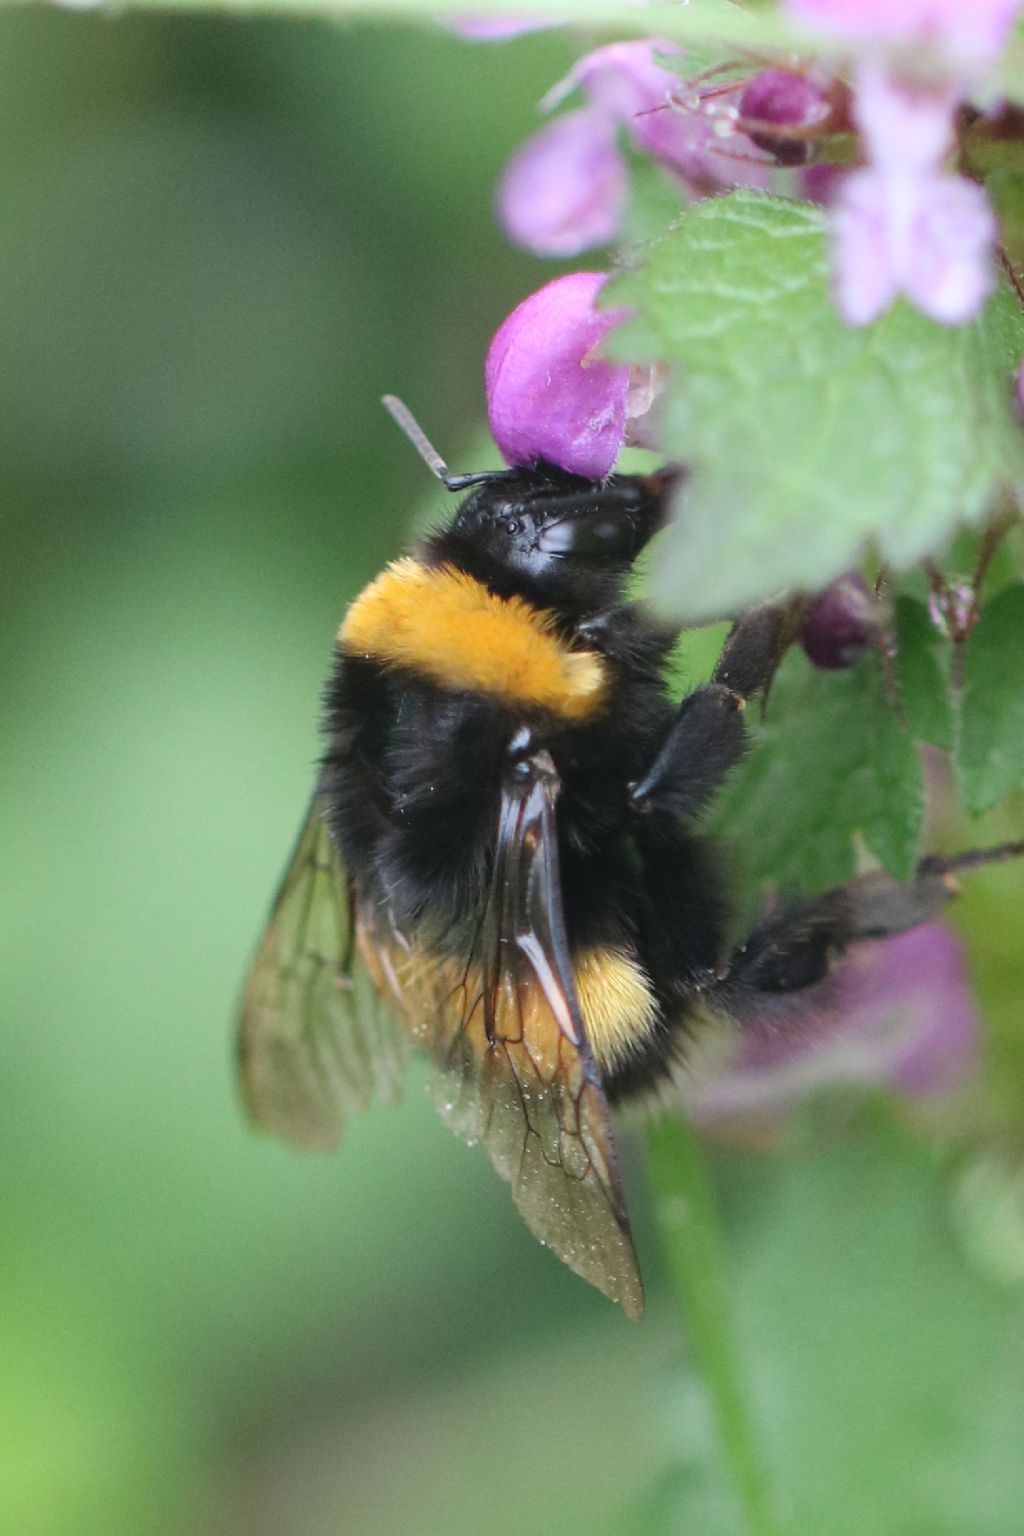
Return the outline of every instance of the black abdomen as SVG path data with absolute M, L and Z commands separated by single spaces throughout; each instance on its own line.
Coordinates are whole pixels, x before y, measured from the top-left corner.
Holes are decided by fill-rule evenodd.
M 447 952 L 469 955 L 487 898 L 507 744 L 525 721 L 499 699 L 438 686 L 413 673 L 339 652 L 326 694 L 327 749 L 324 764 L 331 828 L 349 875 L 367 900 L 388 904 L 400 930 L 416 930 Z M 670 817 L 637 814 L 629 805 L 628 786 L 649 764 L 669 720 L 668 707 L 648 679 L 635 688 L 622 687 L 598 716 L 577 725 L 538 716 L 528 723 L 551 753 L 562 782 L 558 811 L 561 881 L 567 934 L 573 953 L 610 948 L 633 955 L 650 981 L 659 1008 L 656 1028 L 637 1040 L 636 1050 L 605 1075 L 612 1098 L 647 1088 L 665 1067 L 685 1017 L 687 1000 L 721 960 L 724 902 L 717 858 L 710 845 Z

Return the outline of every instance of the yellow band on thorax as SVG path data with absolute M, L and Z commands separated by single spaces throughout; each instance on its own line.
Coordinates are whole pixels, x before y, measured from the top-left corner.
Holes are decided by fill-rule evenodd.
M 572 652 L 558 638 L 553 617 L 518 597 L 500 598 L 473 577 L 450 566 L 429 567 L 407 557 L 391 564 L 356 598 L 339 631 L 339 643 L 347 653 L 417 670 L 445 688 L 491 694 L 511 704 L 547 710 L 570 720 L 581 720 L 600 706 L 606 687 L 605 664 L 595 652 Z

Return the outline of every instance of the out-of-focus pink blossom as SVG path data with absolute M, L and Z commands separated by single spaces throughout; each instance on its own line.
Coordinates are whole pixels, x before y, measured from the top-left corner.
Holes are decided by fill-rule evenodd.
M 852 39 L 885 43 L 908 48 L 924 48 L 968 68 L 982 66 L 995 59 L 1006 40 L 1021 0 L 783 0 L 784 8 L 796 21 Z
M 949 581 L 944 578 L 939 589 L 933 588 L 929 595 L 928 611 L 932 624 L 944 638 L 958 643 L 967 637 L 977 618 L 978 610 L 978 595 L 971 581 Z
M 649 408 L 651 395 L 636 394 L 629 368 L 600 359 L 598 349 L 608 332 L 626 316 L 624 310 L 598 310 L 594 303 L 607 274 L 581 271 L 555 279 L 528 297 L 505 320 L 492 341 L 484 367 L 490 429 L 506 460 L 514 466 L 546 461 L 585 478 L 600 479 L 609 473 L 621 448 L 630 411 Z
M 682 49 L 666 40 L 652 39 L 615 43 L 603 46 L 584 55 L 561 80 L 550 89 L 541 102 L 542 110 L 551 111 L 577 89 L 582 89 L 591 101 L 614 118 L 624 120 L 669 103 L 674 89 L 680 85 L 680 77 L 658 62 L 659 55 L 667 59 L 682 57 Z
M 507 164 L 498 186 L 497 204 L 502 227 L 511 240 L 543 256 L 569 256 L 612 240 L 619 228 L 628 196 L 628 171 L 617 144 L 616 125 L 595 107 L 584 107 L 556 118 L 522 146 Z
M 835 294 L 841 315 L 853 326 L 863 326 L 882 314 L 902 292 L 922 312 L 948 326 L 962 326 L 980 310 L 993 285 L 992 251 L 996 233 L 995 220 L 982 188 L 959 176 L 888 177 L 878 170 L 858 170 L 844 180 L 831 211 L 835 241 Z
M 926 89 L 912 86 L 875 66 L 864 66 L 857 72 L 854 113 L 869 160 L 879 168 L 891 173 L 933 170 L 941 164 L 952 145 L 954 133 L 953 116 L 957 98 L 956 90 L 947 83 Z
M 498 187 L 498 208 L 501 224 L 516 241 L 539 254 L 572 255 L 607 242 L 618 231 L 624 207 L 628 172 L 616 142 L 623 128 L 637 148 L 681 178 L 691 192 L 725 184 L 766 185 L 770 170 L 747 139 L 731 128 L 729 93 L 715 94 L 713 108 L 658 62 L 658 55 L 679 56 L 679 50 L 667 42 L 644 40 L 607 45 L 585 55 L 545 98 L 541 108 L 551 110 L 579 88 L 587 99 L 587 106 L 539 131 L 516 153 Z M 619 159 L 618 173 L 613 174 L 609 158 L 614 153 Z M 602 192 L 608 201 L 600 208 Z
M 1024 423 L 1024 362 L 1018 368 L 1015 378 L 1015 397 L 1018 414 L 1023 425 Z
M 886 1087 L 915 1098 L 951 1093 L 966 1082 L 976 1064 L 980 1034 L 978 1017 L 966 980 L 961 944 L 942 925 L 928 924 L 893 939 L 862 944 L 849 954 L 837 979 L 829 986 L 827 1012 L 818 1011 L 794 993 L 792 1018 L 783 1026 L 778 1021 L 746 1030 L 733 1058 L 693 1085 L 686 1095 L 688 1109 L 702 1123 L 734 1119 L 772 1120 L 816 1092 L 838 1084 Z
M 965 178 L 945 173 L 941 167 L 951 142 L 955 95 L 951 89 L 925 91 L 909 87 L 873 67 L 859 71 L 855 101 L 856 115 L 872 164 L 845 176 L 832 205 L 835 291 L 839 310 L 849 324 L 862 325 L 880 316 L 901 292 L 922 312 L 945 324 L 962 324 L 977 313 L 994 284 L 995 219 L 982 188 Z
M 447 19 L 444 24 L 451 30 L 471 40 L 488 41 L 498 41 L 535 31 L 551 28 L 563 24 L 563 18 L 530 16 L 519 13 L 509 13 L 501 15 L 488 15 L 466 12 Z
M 920 311 L 943 323 L 957 326 L 975 317 L 995 282 L 992 255 L 996 234 L 996 222 L 982 188 L 964 178 L 939 174 L 908 176 L 867 170 L 850 173 L 840 188 L 832 208 L 836 299 L 841 314 L 852 325 L 866 324 L 881 315 L 902 291 Z

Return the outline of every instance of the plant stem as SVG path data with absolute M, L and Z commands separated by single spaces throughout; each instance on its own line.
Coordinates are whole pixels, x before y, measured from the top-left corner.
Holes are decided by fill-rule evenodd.
M 716 1202 L 703 1151 L 692 1128 L 679 1116 L 665 1116 L 651 1126 L 648 1136 L 649 1167 L 660 1229 L 678 1311 L 707 1387 L 723 1457 L 751 1536 L 780 1536 L 782 1528 L 776 1515 L 735 1353 L 723 1246 Z

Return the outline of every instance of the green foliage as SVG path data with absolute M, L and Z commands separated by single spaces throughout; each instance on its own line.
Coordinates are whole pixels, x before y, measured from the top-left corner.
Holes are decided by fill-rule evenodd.
M 723 1161 L 719 1168 L 731 1209 L 748 1212 L 741 1240 L 732 1253 L 733 1338 L 742 1342 L 751 1402 L 773 1486 L 782 1496 L 786 1536 L 825 1532 L 832 1536 L 1018 1536 L 1024 1489 L 1024 1464 L 1015 1447 L 1024 1400 L 1024 1348 L 1017 1293 L 982 1284 L 951 1235 L 944 1184 L 930 1155 L 878 1118 L 849 1142 L 760 1164 Z M 663 1533 L 704 1530 L 697 1517 L 709 1501 L 707 1489 L 681 1477 L 674 1490 L 662 1475 L 657 1523 L 632 1529 Z M 758 1527 L 735 1517 L 712 1524 L 716 1536 L 747 1536 Z M 689 1428 L 679 1404 L 676 1417 L 679 1440 Z
M 964 680 L 957 759 L 962 789 L 969 808 L 977 813 L 988 809 L 1024 781 L 1024 583 L 1017 583 L 1000 592 L 984 609 L 965 645 Z
M 830 299 L 824 213 L 817 207 L 739 192 L 695 204 L 648 254 L 643 265 L 609 287 L 607 302 L 632 305 L 640 312 L 615 337 L 615 355 L 639 361 L 655 359 L 675 364 L 663 431 L 666 451 L 694 468 L 654 586 L 666 608 L 691 617 L 715 617 L 782 587 L 819 587 L 847 567 L 869 539 L 898 568 L 943 547 L 959 524 L 981 518 L 1001 480 L 1024 484 L 1024 446 L 1009 409 L 1009 359 L 1024 355 L 1024 323 L 1011 293 L 999 291 L 975 326 L 943 328 L 900 302 L 874 325 L 856 330 L 842 324 Z
M 931 619 L 925 604 L 911 596 L 902 593 L 895 602 L 896 672 L 899 682 L 901 699 L 910 732 L 921 741 L 949 751 L 953 746 L 954 718 L 950 695 L 951 646 L 942 637 Z
M 751 879 L 772 881 L 785 890 L 816 891 L 845 880 L 854 872 L 856 835 L 894 875 L 903 879 L 911 873 L 918 855 L 923 799 L 920 762 L 912 740 L 888 701 L 881 665 L 873 655 L 849 672 L 818 672 L 801 652 L 792 652 L 785 661 L 773 685 L 762 722 L 753 722 L 754 746 L 715 804 L 714 825 L 740 849 Z
M 735 1328 L 715 1196 L 696 1132 L 679 1117 L 666 1115 L 653 1125 L 648 1134 L 649 1162 L 653 1190 L 661 1215 L 662 1239 L 683 1327 L 687 1331 L 714 1405 L 722 1458 L 728 1469 L 745 1528 L 754 1536 L 775 1536 L 779 1529 L 773 1499 L 760 1458 L 759 1436 L 750 1416 L 749 1393 L 736 1352 Z

